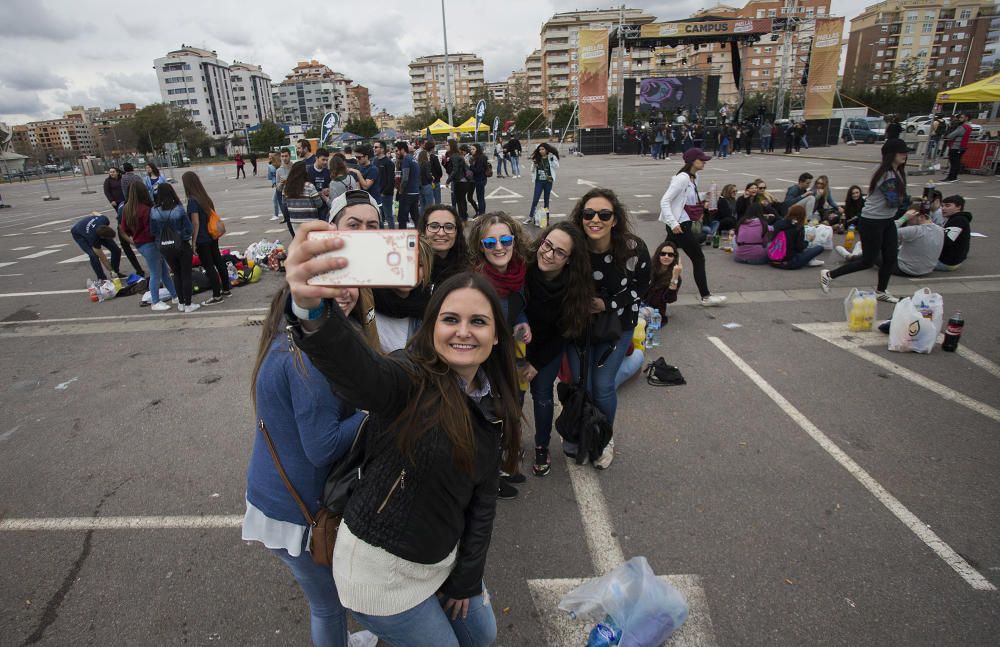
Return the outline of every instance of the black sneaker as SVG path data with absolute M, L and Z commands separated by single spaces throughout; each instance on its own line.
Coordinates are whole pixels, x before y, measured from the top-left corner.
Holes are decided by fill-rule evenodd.
M 502 477 L 499 481 L 498 494 L 498 498 L 504 500 L 516 499 L 519 493 L 517 489 L 511 485 L 505 480 Z
M 509 474 L 505 472 L 501 471 L 500 475 L 501 479 L 509 483 L 516 484 L 524 483 L 527 480 L 524 474 L 519 472 L 515 474 Z
M 222 297 L 231 297 L 233 293 L 229 290 L 224 290 L 220 293 Z
M 533 467 L 533 472 L 535 476 L 542 477 L 548 475 L 551 465 L 551 460 L 548 448 L 547 447 L 537 446 L 535 449 L 535 459 Z

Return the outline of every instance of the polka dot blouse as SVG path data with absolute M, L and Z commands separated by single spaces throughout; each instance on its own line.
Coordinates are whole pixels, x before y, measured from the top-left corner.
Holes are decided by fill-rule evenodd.
M 604 302 L 607 310 L 616 312 L 621 322 L 623 331 L 632 331 L 637 323 L 641 295 L 646 294 L 651 278 L 650 256 L 648 249 L 641 239 L 631 237 L 628 241 L 629 254 L 622 269 L 615 262 L 612 249 L 602 253 L 591 253 L 590 256 L 596 293 Z

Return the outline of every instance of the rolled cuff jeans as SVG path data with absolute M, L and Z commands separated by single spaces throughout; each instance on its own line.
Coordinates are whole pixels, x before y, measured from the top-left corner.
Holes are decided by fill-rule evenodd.
M 171 278 L 169 269 L 166 262 L 162 257 L 155 242 L 140 244 L 137 248 L 145 260 L 149 273 L 149 279 L 148 286 L 150 291 L 151 303 L 155 304 L 159 302 L 159 288 L 161 282 L 167 289 L 172 299 L 177 297 L 176 289 Z

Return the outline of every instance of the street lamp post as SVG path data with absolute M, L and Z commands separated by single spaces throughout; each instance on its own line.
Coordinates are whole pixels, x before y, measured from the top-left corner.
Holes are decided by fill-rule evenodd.
M 447 34 L 445 11 L 445 1 L 441 0 L 442 24 L 443 33 L 444 51 L 445 83 L 446 81 L 445 98 L 448 116 L 448 121 L 449 125 L 453 125 L 453 113 L 451 91 L 450 68 L 448 55 Z

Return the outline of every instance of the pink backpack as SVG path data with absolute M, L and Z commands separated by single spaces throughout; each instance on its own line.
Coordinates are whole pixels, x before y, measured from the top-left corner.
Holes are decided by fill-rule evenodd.
M 762 226 L 761 221 L 755 217 L 745 222 L 739 227 L 736 239 L 737 244 L 741 246 L 753 246 L 757 245 L 766 246 L 766 232 Z
M 768 260 L 772 263 L 780 263 L 785 261 L 788 250 L 786 231 L 783 230 L 777 233 L 768 247 L 767 252 Z

